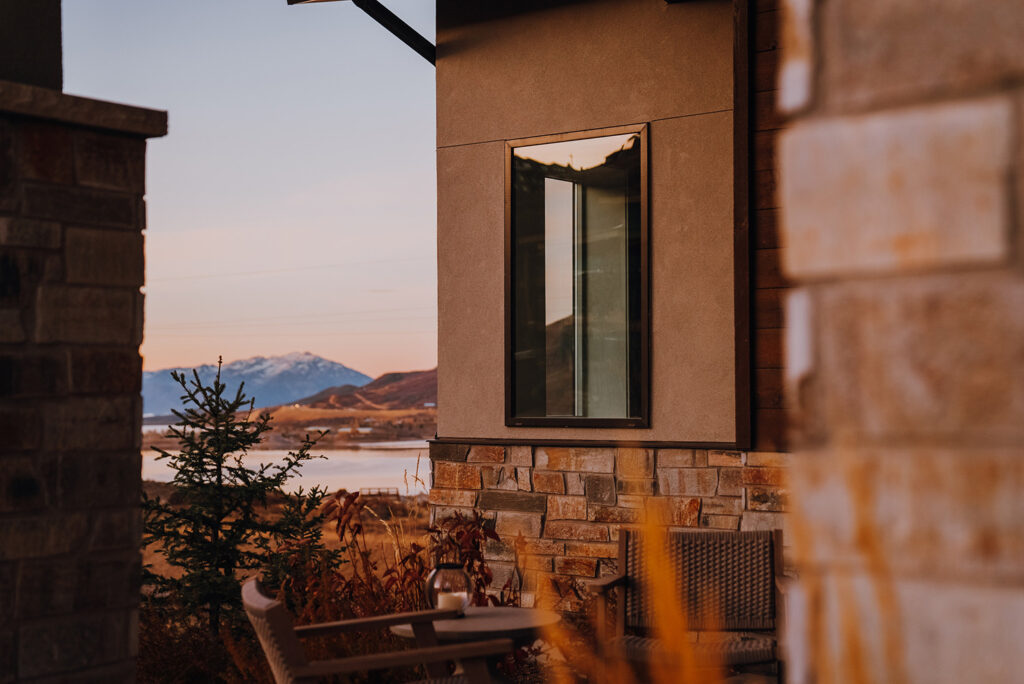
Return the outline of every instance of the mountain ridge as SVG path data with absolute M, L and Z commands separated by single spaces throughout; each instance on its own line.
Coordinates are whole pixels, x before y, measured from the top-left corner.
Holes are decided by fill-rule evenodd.
M 231 389 L 244 382 L 246 395 L 255 398 L 257 407 L 277 406 L 290 403 L 319 391 L 326 385 L 337 386 L 347 385 L 357 387 L 370 383 L 373 379 L 369 376 L 342 364 L 307 352 L 294 352 L 277 356 L 256 356 L 223 364 L 221 378 Z M 143 372 L 143 410 L 146 415 L 169 414 L 171 409 L 181 409 L 181 387 L 171 377 L 171 371 L 179 371 L 191 376 L 192 367 L 176 367 Z M 204 382 L 210 382 L 216 374 L 217 365 L 205 364 L 194 368 Z
M 431 405 L 437 406 L 437 367 L 429 370 L 385 373 L 371 382 L 361 386 L 350 385 L 329 387 L 295 402 L 314 408 L 347 408 L 367 410 L 396 409 L 416 409 Z

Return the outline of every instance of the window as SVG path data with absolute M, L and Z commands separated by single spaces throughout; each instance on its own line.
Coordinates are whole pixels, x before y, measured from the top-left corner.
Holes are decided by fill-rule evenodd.
M 507 146 L 506 289 L 507 302 L 506 347 L 506 423 L 510 426 L 561 426 L 646 427 L 648 411 L 648 351 L 646 127 L 630 127 L 596 134 L 561 136 L 512 142 Z

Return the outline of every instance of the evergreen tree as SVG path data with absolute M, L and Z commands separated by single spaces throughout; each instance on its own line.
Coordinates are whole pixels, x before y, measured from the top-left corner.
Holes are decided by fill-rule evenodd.
M 145 570 L 145 582 L 154 586 L 149 601 L 172 601 L 187 614 L 200 619 L 205 618 L 212 633 L 217 634 L 225 619 L 239 616 L 241 571 L 280 567 L 280 552 L 300 541 L 307 550 L 324 553 L 317 510 L 326 492 L 317 488 L 284 498 L 286 514 L 273 519 L 265 515 L 269 497 L 284 497 L 283 487 L 311 457 L 310 450 L 325 432 L 303 438 L 300 447 L 275 464 L 247 465 L 243 458 L 271 428 L 269 414 L 254 416 L 254 400 L 244 395 L 244 382 L 232 396 L 221 379 L 221 359 L 215 379 L 207 386 L 194 369 L 191 378 L 174 371 L 171 376 L 183 387 L 183 411 L 173 411 L 179 422 L 169 430 L 180 444 L 177 453 L 158 449 L 160 459 L 167 459 L 174 472 L 176 492 L 173 504 L 143 495 L 144 544 L 158 543 L 169 564 L 178 569 L 175 577 L 162 577 Z

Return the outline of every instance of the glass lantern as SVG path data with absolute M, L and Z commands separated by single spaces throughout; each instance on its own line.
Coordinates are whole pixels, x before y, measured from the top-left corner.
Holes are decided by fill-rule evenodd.
M 439 609 L 453 609 L 463 612 L 469 604 L 471 582 L 461 563 L 438 563 L 436 567 L 426 578 L 426 594 L 431 607 Z

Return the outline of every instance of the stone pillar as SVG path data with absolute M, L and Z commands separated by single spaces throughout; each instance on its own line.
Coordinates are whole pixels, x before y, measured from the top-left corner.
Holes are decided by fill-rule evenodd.
M 0 681 L 133 681 L 139 592 L 141 363 L 143 256 L 145 139 L 166 133 L 166 113 L 68 96 L 54 90 L 0 81 Z
M 787 303 L 787 387 L 795 412 L 792 531 L 798 575 L 789 605 L 790 682 L 1018 682 L 1024 668 L 1024 477 L 1024 272 L 1021 259 L 1021 150 L 1024 83 L 1024 4 L 997 0 L 910 2 L 883 0 L 786 0 L 779 102 L 794 118 L 779 147 L 785 272 L 800 286 Z
M 0 0 L 0 80 L 29 84 L 57 90 L 62 89 L 61 0 Z

